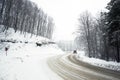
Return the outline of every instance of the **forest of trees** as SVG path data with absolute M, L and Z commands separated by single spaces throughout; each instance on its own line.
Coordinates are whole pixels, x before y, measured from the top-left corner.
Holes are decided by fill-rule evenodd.
M 33 34 L 49 38 L 53 37 L 52 36 L 54 25 L 54 23 L 52 17 L 48 16 L 46 13 L 45 14 L 41 8 L 38 8 L 36 4 L 28 0 L 0 0 L 0 25 L 4 25 L 5 26 L 5 30 L 4 31 L 8 30 L 9 27 L 14 28 L 15 32 L 18 30 L 22 31 L 21 32 L 21 33 L 26 34 L 26 32 L 31 33 L 31 37 L 32 35 Z
M 82 13 L 79 18 L 79 33 L 82 35 L 79 35 L 76 39 L 80 41 L 76 41 L 80 44 L 81 41 L 82 43 L 83 41 L 86 52 L 86 55 L 90 57 L 93 57 L 103 59 L 109 61 L 115 61 L 120 62 L 120 0 L 111 0 L 106 7 L 106 10 L 107 8 L 108 12 L 100 12 L 99 16 L 95 17 L 94 17 L 87 11 Z
M 106 7 L 106 9 L 109 11 L 105 12 L 100 12 L 99 15 L 100 16 L 94 17 L 87 11 L 82 13 L 79 18 L 78 20 L 79 22 L 79 31 L 80 35 L 76 37 L 75 43 L 76 41 L 77 43 L 77 44 L 81 45 L 85 48 L 87 56 L 92 57 L 103 59 L 109 61 L 115 61 L 120 62 L 120 0 L 111 0 Z M 41 8 L 38 8 L 36 4 L 28 0 L 0 0 L 0 25 L 4 25 L 5 27 L 4 31 L 8 30 L 8 28 L 14 28 L 15 32 L 18 30 L 21 31 L 21 34 L 26 34 L 26 32 L 31 33 L 31 37 L 33 34 L 49 38 L 53 37 L 52 36 L 54 27 L 54 23 L 52 17 L 48 16 Z M 65 47 L 65 45 L 60 45 L 63 47 Z M 69 46 L 68 48 L 65 49 L 69 49 Z M 71 45 L 73 45 L 72 43 Z M 83 43 L 85 44 L 82 44 Z M 71 51 L 71 48 L 70 49 Z

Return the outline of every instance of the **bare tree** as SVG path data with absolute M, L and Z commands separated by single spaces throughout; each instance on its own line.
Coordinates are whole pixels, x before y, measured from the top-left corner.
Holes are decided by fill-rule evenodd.
M 88 50 L 88 56 L 91 57 L 92 51 L 91 37 L 91 35 L 90 31 L 92 27 L 92 21 L 93 21 L 91 16 L 90 13 L 88 13 L 87 11 L 85 12 L 84 13 L 80 15 L 79 22 L 80 24 L 79 29 L 81 30 L 82 28 L 83 32 L 83 36 L 85 39 L 87 44 L 86 45 L 86 46 Z

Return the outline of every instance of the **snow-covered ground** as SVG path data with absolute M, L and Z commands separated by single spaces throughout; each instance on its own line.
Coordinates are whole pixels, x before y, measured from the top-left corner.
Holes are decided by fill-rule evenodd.
M 92 65 L 101 67 L 113 70 L 120 71 L 120 63 L 115 62 L 111 61 L 108 62 L 108 61 L 103 60 L 94 58 L 90 58 L 85 56 L 85 52 L 83 51 L 79 51 L 76 57 L 80 60 L 84 62 L 86 62 Z
M 40 36 L 32 35 L 31 37 L 31 34 L 27 33 L 23 33 L 22 31 L 22 33 L 19 31 L 18 30 L 15 34 L 15 31 L 11 28 L 10 27 L 7 31 L 1 32 L 4 30 L 4 26 L 2 25 L 0 25 L 0 39 L 5 40 L 10 40 L 20 42 L 27 42 L 28 40 L 29 43 L 40 42 L 49 42 L 50 40 L 46 38 L 44 38 Z M 26 35 L 25 36 L 25 34 L 26 34 Z
M 7 32 L 2 32 L 2 28 L 3 29 L 5 28 L 2 26 L 0 26 L 0 80 L 64 80 L 56 74 L 48 67 L 47 60 L 50 57 L 55 56 L 60 54 L 64 54 L 64 53 L 56 44 L 52 44 L 48 43 L 51 42 L 50 40 L 42 37 L 36 37 L 34 34 L 31 38 L 31 34 L 27 33 L 26 32 L 26 36 L 22 34 L 18 31 L 16 32 L 18 33 L 14 33 L 14 30 L 10 28 Z M 102 67 L 114 70 L 120 71 L 120 63 L 114 62 L 109 62 L 102 60 L 93 58 L 89 58 L 85 56 L 84 51 L 80 51 L 77 55 L 76 57 L 80 60 L 96 66 Z M 35 42 L 43 44 L 41 45 L 43 46 L 37 46 Z M 7 57 L 6 54 L 5 47 L 7 47 L 9 48 L 7 52 Z M 12 41 L 14 42 L 11 42 Z
M 9 29 L 6 34 L 6 36 L 5 37 L 5 32 L 0 32 L 0 39 L 5 40 L 15 40 L 16 42 L 17 43 L 5 42 L 0 42 L 0 80 L 62 80 L 59 76 L 52 71 L 51 70 L 48 66 L 47 63 L 47 58 L 53 56 L 59 55 L 60 54 L 64 54 L 64 52 L 60 51 L 62 50 L 58 48 L 57 45 L 53 44 L 48 44 L 40 46 L 38 46 L 34 43 L 39 42 L 49 42 L 50 40 L 45 38 L 33 36 L 32 38 L 28 37 L 27 38 L 20 34 L 20 32 L 15 33 L 12 31 L 14 31 L 13 29 Z M 5 47 L 9 47 L 9 48 L 7 52 L 7 56 L 6 57 Z M 28 43 L 24 43 L 24 41 L 28 41 Z M 31 35 L 27 33 L 27 35 L 25 36 Z M 22 43 L 18 42 L 21 41 L 22 41 Z

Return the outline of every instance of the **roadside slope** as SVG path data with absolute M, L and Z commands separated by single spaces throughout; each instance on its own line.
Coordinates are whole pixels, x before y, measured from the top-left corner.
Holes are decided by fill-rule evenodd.
M 40 36 L 36 37 L 36 35 L 31 36 L 29 33 L 26 33 L 26 35 L 20 33 L 19 31 L 15 33 L 13 29 L 11 28 L 7 31 L 6 32 L 2 32 L 1 29 L 3 27 L 0 27 L 0 61 L 0 80 L 64 80 L 61 78 L 48 67 L 47 62 L 47 58 L 60 54 L 63 54 L 63 52 L 58 48 L 56 44 L 51 42 L 49 39 L 44 38 Z M 8 48 L 7 55 L 5 50 L 6 46 Z M 40 44 L 42 45 L 36 45 L 36 43 Z

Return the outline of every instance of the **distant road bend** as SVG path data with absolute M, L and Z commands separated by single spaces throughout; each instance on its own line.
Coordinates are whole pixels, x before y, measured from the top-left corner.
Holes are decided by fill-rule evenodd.
M 94 66 L 91 65 L 78 60 L 78 58 L 77 60 L 74 54 L 66 54 L 68 55 L 64 54 L 66 55 L 61 55 L 54 57 L 49 58 L 48 60 L 48 64 L 51 69 L 65 80 L 120 80 L 120 72 L 111 70 L 98 67 Z

